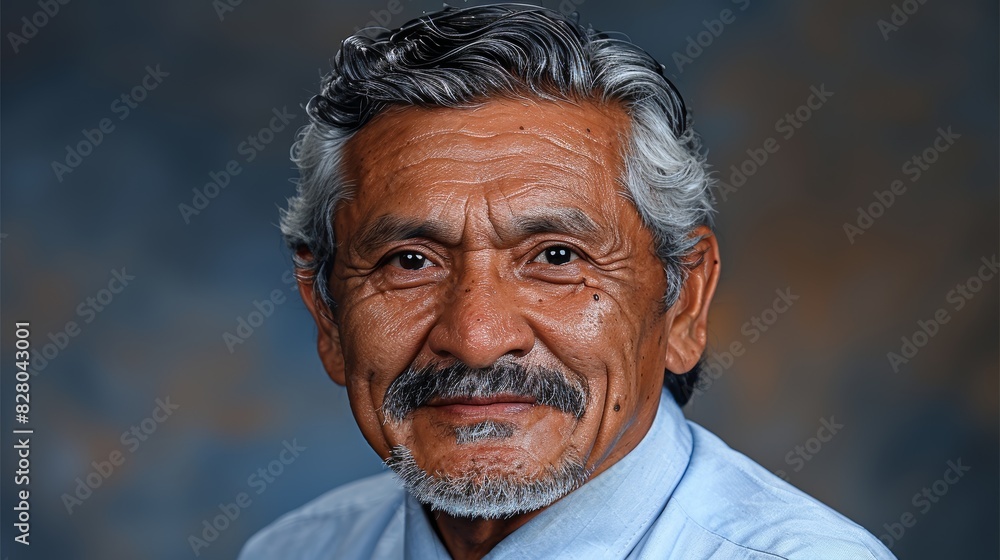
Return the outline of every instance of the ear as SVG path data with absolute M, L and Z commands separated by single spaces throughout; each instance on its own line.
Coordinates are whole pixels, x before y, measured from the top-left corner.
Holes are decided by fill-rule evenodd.
M 331 318 L 329 309 L 326 304 L 314 290 L 315 273 L 297 267 L 295 276 L 298 284 L 299 293 L 307 308 L 313 317 L 318 329 L 317 347 L 321 361 L 330 378 L 339 385 L 346 385 L 346 378 L 343 355 L 340 341 L 339 328 Z M 299 251 L 300 258 L 308 258 L 312 256 Z
M 718 280 L 721 268 L 717 238 L 707 226 L 701 226 L 694 231 L 693 235 L 702 237 L 689 256 L 689 273 L 677 300 L 668 313 L 673 316 L 666 326 L 668 330 L 668 346 L 665 358 L 665 368 L 671 372 L 678 374 L 686 373 L 695 367 L 705 349 L 707 342 L 707 325 L 709 308 Z

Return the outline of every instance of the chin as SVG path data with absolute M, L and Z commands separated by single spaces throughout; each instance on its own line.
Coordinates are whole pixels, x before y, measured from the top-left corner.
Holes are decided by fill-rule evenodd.
M 488 449 L 492 444 L 470 459 L 466 454 L 463 467 L 454 474 L 437 471 L 430 473 L 419 466 L 409 448 L 401 445 L 394 447 L 386 464 L 396 473 L 407 490 L 419 501 L 436 511 L 463 518 L 505 519 L 544 508 L 579 487 L 590 477 L 582 461 L 570 453 L 563 456 L 556 465 L 540 466 L 529 474 L 524 472 L 525 463 L 511 456 L 511 449 Z

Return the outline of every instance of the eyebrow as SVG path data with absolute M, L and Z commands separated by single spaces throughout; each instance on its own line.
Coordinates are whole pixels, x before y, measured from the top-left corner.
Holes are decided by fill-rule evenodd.
M 518 237 L 525 237 L 536 234 L 545 233 L 559 233 L 582 237 L 596 233 L 602 228 L 582 210 L 576 208 L 558 207 L 554 208 L 546 207 L 533 214 L 514 216 L 511 233 Z
M 386 244 L 413 238 L 427 238 L 442 241 L 449 237 L 455 238 L 453 231 L 440 221 L 405 218 L 384 214 L 364 227 L 351 245 L 353 251 L 362 254 L 367 254 Z
M 431 239 L 447 245 L 457 243 L 455 231 L 443 222 L 436 220 L 427 220 L 387 215 L 383 215 L 364 226 L 351 245 L 352 251 L 362 255 L 374 252 L 380 247 L 395 242 L 417 238 Z M 514 217 L 510 226 L 496 229 L 502 236 L 510 238 L 524 238 L 535 234 L 554 233 L 566 234 L 581 237 L 594 234 L 601 229 L 597 223 L 579 208 L 552 208 L 546 207 L 538 211 Z

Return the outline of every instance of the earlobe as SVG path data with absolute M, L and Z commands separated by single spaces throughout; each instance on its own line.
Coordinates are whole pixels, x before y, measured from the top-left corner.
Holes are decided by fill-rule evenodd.
M 691 252 L 689 272 L 678 299 L 668 314 L 672 319 L 666 327 L 668 331 L 668 346 L 665 358 L 665 369 L 675 373 L 684 373 L 694 368 L 705 349 L 707 342 L 707 327 L 709 307 L 716 287 L 721 269 L 717 238 L 709 228 L 701 225 L 692 235 L 703 237 Z
M 330 311 L 314 289 L 314 273 L 297 267 L 295 276 L 297 280 L 299 293 L 302 299 L 317 325 L 318 333 L 317 346 L 321 361 L 330 378 L 336 383 L 342 386 L 346 385 L 346 377 L 343 354 L 340 342 L 339 328 L 330 317 Z

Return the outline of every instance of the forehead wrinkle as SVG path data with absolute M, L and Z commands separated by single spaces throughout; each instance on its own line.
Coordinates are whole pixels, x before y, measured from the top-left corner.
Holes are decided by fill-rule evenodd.
M 508 157 L 517 157 L 544 150 L 544 157 L 572 160 L 582 157 L 594 162 L 598 160 L 592 148 L 603 148 L 603 142 L 589 137 L 581 141 L 579 131 L 564 124 L 565 134 L 548 135 L 542 136 L 526 131 L 484 131 L 480 133 L 464 129 L 457 130 L 445 129 L 425 130 L 411 135 L 404 146 L 395 155 L 395 160 L 407 160 L 407 166 L 434 159 L 449 159 L 457 161 L 493 161 L 496 159 L 484 159 L 483 153 L 495 154 L 499 152 L 497 158 Z M 491 140 L 496 142 L 466 142 L 470 139 L 479 141 Z M 609 146 L 617 143 L 617 139 L 610 139 Z M 413 148 L 419 153 L 410 153 Z M 503 147 L 499 151 L 497 145 Z
M 562 137 L 585 139 L 587 143 L 601 147 L 620 147 L 631 125 L 626 111 L 620 105 L 589 101 L 583 103 L 535 101 L 526 104 L 522 101 L 514 102 L 500 98 L 494 98 L 481 105 L 465 108 L 427 108 L 416 106 L 394 107 L 377 116 L 357 133 L 348 144 L 371 144 L 373 148 L 380 145 L 378 136 L 384 134 L 397 138 L 407 138 L 403 145 L 404 149 L 415 143 L 421 143 L 429 137 L 445 134 L 464 135 L 470 138 L 491 138 L 505 135 L 526 136 L 535 140 L 548 141 L 571 152 L 579 152 L 582 146 Z M 528 120 L 526 114 L 540 110 L 547 113 L 553 110 L 571 118 L 552 124 L 561 132 L 553 139 L 546 134 L 538 134 L 529 126 L 528 130 L 514 129 Z M 600 112 L 596 115 L 586 113 L 587 106 L 595 108 Z M 501 111 L 497 117 L 496 108 Z M 494 132 L 498 126 L 503 128 Z M 484 129 L 485 133 L 477 132 Z
M 553 233 L 570 235 L 583 239 L 591 239 L 603 229 L 589 214 L 586 210 L 574 205 L 575 197 L 572 190 L 562 185 L 554 186 L 566 192 L 569 196 L 564 200 L 555 200 L 550 203 L 539 204 L 533 200 L 534 187 L 539 186 L 544 189 L 542 185 L 520 184 L 512 188 L 499 185 L 489 188 L 494 195 L 487 194 L 487 206 L 488 218 L 498 239 L 507 242 L 515 242 L 536 234 Z
M 377 154 L 389 160 L 380 165 L 362 164 L 359 170 L 367 182 L 406 184 L 409 175 L 416 174 L 414 185 L 429 181 L 439 185 L 441 180 L 433 176 L 435 172 L 452 171 L 450 179 L 457 185 L 504 178 L 527 169 L 532 180 L 549 171 L 559 174 L 571 174 L 574 180 L 593 180 L 596 175 L 616 176 L 622 174 L 622 161 L 620 149 L 613 149 L 612 161 L 608 162 L 604 149 L 620 143 L 620 126 L 612 124 L 610 130 L 602 124 L 585 119 L 578 123 L 554 123 L 560 132 L 553 134 L 536 134 L 532 131 L 508 130 L 482 132 L 474 130 L 479 123 L 479 116 L 475 112 L 457 115 L 447 110 L 429 126 L 396 121 L 407 113 L 403 112 L 376 125 L 374 120 L 353 139 L 353 144 L 364 136 L 374 152 L 368 151 L 369 156 Z M 386 126 L 391 128 L 393 136 L 406 138 L 404 146 L 390 151 L 386 142 L 378 142 L 378 137 L 388 133 Z M 581 130 L 586 123 L 594 127 L 594 134 L 583 135 Z M 515 116 L 499 126 L 513 127 L 520 120 Z M 460 167 L 472 163 L 477 167 L 465 170 Z M 409 108 L 418 114 L 424 110 Z M 460 180 L 464 173 L 469 180 Z M 498 125 L 487 122 L 486 127 Z
M 459 162 L 444 158 L 434 158 L 431 167 L 420 164 L 432 162 L 431 158 L 405 165 L 395 170 L 385 178 L 392 189 L 401 193 L 431 190 L 438 194 L 453 195 L 447 191 L 447 185 L 485 185 L 491 183 L 500 183 L 506 186 L 513 184 L 529 188 L 533 186 L 561 188 L 573 193 L 578 182 L 606 182 L 614 195 L 620 189 L 615 175 L 602 167 L 587 167 L 566 162 L 536 161 L 526 162 L 515 154 L 465 162 Z M 440 179 L 439 172 L 446 167 L 449 171 L 446 179 Z M 482 165 L 485 163 L 495 163 L 499 165 Z
M 469 206 L 472 202 L 465 194 L 484 196 L 495 204 L 505 201 L 500 216 L 488 211 L 490 223 L 503 221 L 505 228 L 526 231 L 557 229 L 586 233 L 571 219 L 525 220 L 514 226 L 515 208 L 525 205 L 515 200 L 538 189 L 552 194 L 534 200 L 528 207 L 577 203 L 580 192 L 596 186 L 608 191 L 608 199 L 621 195 L 620 176 L 624 169 L 620 148 L 622 128 L 628 124 L 624 113 L 610 112 L 597 119 L 588 114 L 576 119 L 571 108 L 552 122 L 547 118 L 535 124 L 533 107 L 524 112 L 485 113 L 444 111 L 436 114 L 417 108 L 408 108 L 386 120 L 376 119 L 363 128 L 352 141 L 360 181 L 383 193 L 369 209 L 377 212 L 387 204 L 408 206 L 427 197 L 427 204 L 420 204 L 427 212 L 409 215 L 425 223 L 437 221 L 455 211 L 469 218 Z M 417 223 L 405 224 L 411 233 L 440 235 L 442 228 L 425 228 Z M 460 239 L 465 228 L 454 223 L 455 238 Z M 372 246 L 372 236 L 365 240 L 351 246 Z M 396 231 L 388 240 L 398 239 L 407 232 Z M 595 201 L 602 210 L 605 203 Z M 467 192 L 469 186 L 481 187 Z M 522 122 L 528 130 L 519 129 Z

